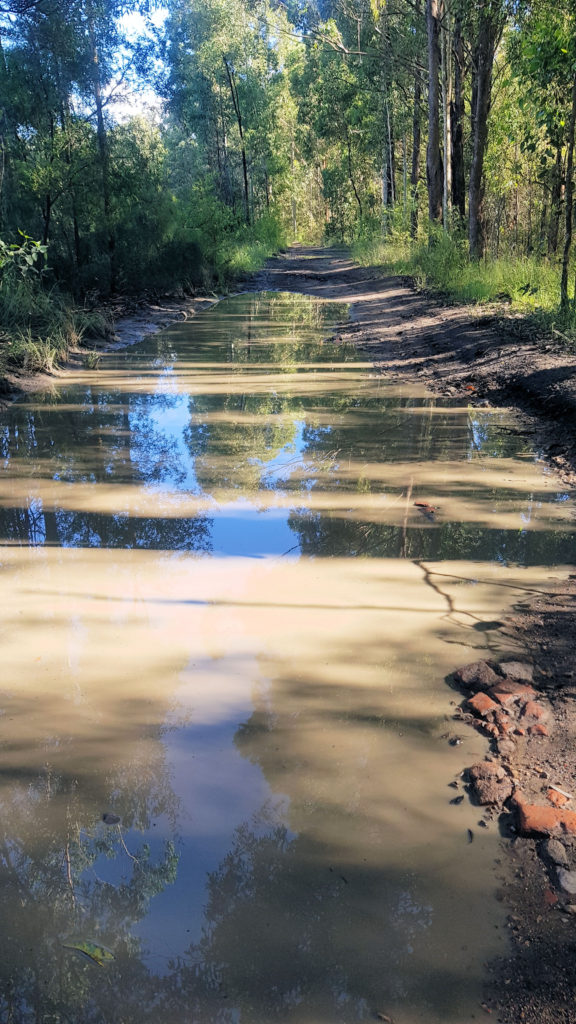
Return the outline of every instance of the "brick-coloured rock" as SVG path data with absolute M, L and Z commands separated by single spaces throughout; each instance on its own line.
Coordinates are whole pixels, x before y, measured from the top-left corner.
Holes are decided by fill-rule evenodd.
M 489 695 L 496 701 L 505 706 L 509 705 L 517 701 L 524 702 L 531 700 L 537 696 L 537 692 L 529 684 L 505 679 L 507 680 L 501 680 L 488 690 Z
M 480 691 L 485 691 L 498 682 L 501 678 L 486 661 L 478 661 L 462 667 L 455 674 L 456 681 L 462 686 L 475 692 Z
M 499 705 L 494 701 L 484 692 L 479 692 L 467 700 L 468 707 L 476 714 L 484 718 L 488 716 L 492 712 L 498 711 Z
M 531 736 L 545 737 L 549 736 L 549 731 L 547 727 L 541 724 L 535 724 L 537 725 L 530 726 L 527 733 Z
M 518 789 L 515 794 L 515 801 L 517 810 L 519 830 L 524 834 L 560 835 L 567 834 L 576 835 L 576 812 L 564 809 L 530 804 Z

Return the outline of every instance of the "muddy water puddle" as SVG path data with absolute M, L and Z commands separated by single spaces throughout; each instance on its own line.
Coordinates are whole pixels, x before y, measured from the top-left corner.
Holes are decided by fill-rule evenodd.
M 486 750 L 481 737 L 454 724 L 445 675 L 480 653 L 510 650 L 498 621 L 508 607 L 542 589 L 574 559 L 574 502 L 545 471 L 507 414 L 386 386 L 345 342 L 325 340 L 344 309 L 307 298 L 273 293 L 237 297 L 124 353 L 104 357 L 98 370 L 79 372 L 66 384 L 16 404 L 2 420 L 3 472 L 0 483 L 2 671 L 0 699 L 0 1020 L 153 1024 L 329 1024 L 372 1020 L 379 1011 L 400 1024 L 467 1024 L 479 1018 L 484 964 L 505 942 L 503 911 L 494 894 L 499 841 L 495 827 L 480 829 L 478 808 L 451 804 L 453 777 Z

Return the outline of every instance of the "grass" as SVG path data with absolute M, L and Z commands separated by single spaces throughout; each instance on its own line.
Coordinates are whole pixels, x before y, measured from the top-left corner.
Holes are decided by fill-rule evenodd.
M 0 373 L 4 374 L 11 369 L 22 369 L 28 372 L 51 371 L 71 350 L 79 347 L 85 337 L 92 337 L 105 334 L 106 320 L 102 314 L 75 307 L 70 300 L 55 291 L 45 291 L 36 278 L 14 279 L 5 275 L 0 286 Z
M 387 237 L 372 232 L 354 242 L 352 252 L 356 261 L 363 265 L 380 265 L 388 272 L 412 277 L 417 287 L 438 293 L 455 302 L 483 305 L 505 302 L 509 309 L 522 315 L 527 333 L 543 336 L 562 335 L 567 345 L 576 343 L 576 308 L 561 314 L 559 308 L 560 266 L 543 256 L 489 258 L 473 262 L 468 258 L 466 240 L 445 235 L 440 229 L 433 232 L 430 245 L 427 239 L 412 240 L 406 231 L 392 230 Z

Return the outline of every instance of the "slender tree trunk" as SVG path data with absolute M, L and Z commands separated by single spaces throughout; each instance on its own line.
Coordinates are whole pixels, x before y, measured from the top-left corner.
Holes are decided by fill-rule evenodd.
M 562 201 L 562 144 L 558 143 L 556 150 L 556 156 L 553 173 L 553 177 L 551 193 L 550 214 L 548 228 L 547 248 L 549 254 L 556 253 L 558 246 L 558 240 Z
M 418 228 L 418 186 L 420 167 L 421 129 L 421 118 L 422 84 L 420 72 L 416 69 L 414 77 L 414 93 L 412 127 L 412 155 L 410 184 L 411 182 L 411 237 L 416 239 Z M 416 0 L 415 12 L 417 24 L 421 15 L 421 5 L 420 0 Z
M 291 144 L 291 206 L 292 232 L 293 240 L 295 240 L 297 236 L 297 208 L 295 190 L 295 147 L 294 136 L 292 133 Z
M 42 211 L 42 214 L 44 222 L 44 227 L 42 241 L 45 246 L 49 240 L 51 222 L 52 202 L 52 198 L 50 193 L 46 193 L 44 204 Z
M 429 217 L 431 221 L 439 221 L 442 215 L 443 175 L 440 147 L 439 102 L 439 71 L 440 61 L 439 28 L 440 7 L 439 0 L 427 0 L 428 67 L 429 71 L 428 98 L 428 126 L 427 173 Z
M 568 131 L 567 144 L 565 201 L 565 237 L 562 264 L 560 305 L 562 311 L 566 312 L 569 304 L 568 295 L 568 277 L 573 228 L 573 196 L 574 188 L 573 171 L 576 116 L 576 73 L 573 82 L 571 111 Z
M 443 221 L 444 229 L 448 232 L 451 221 L 452 191 L 452 127 L 451 123 L 452 103 L 452 35 L 450 5 L 450 0 L 444 0 L 444 14 L 441 41 L 442 96 L 443 118 L 443 151 L 444 155 L 443 178 Z
M 231 70 L 225 55 L 223 59 L 228 79 L 232 101 L 237 121 L 240 136 L 243 176 L 245 207 L 245 216 L 247 225 L 250 226 L 251 222 L 250 205 L 250 196 L 247 161 L 242 117 L 235 77 L 234 72 Z
M 457 14 L 454 20 L 453 43 L 453 56 L 454 86 L 451 116 L 452 132 L 452 202 L 463 223 L 466 215 L 466 195 L 463 136 L 464 108 L 463 80 L 464 72 L 464 50 L 461 19 Z
M 493 66 L 495 51 L 503 26 L 502 14 L 497 0 L 485 0 L 485 5 L 480 12 L 474 58 L 475 70 L 475 88 L 473 92 L 473 150 L 469 186 L 469 250 L 471 258 L 476 259 L 484 254 L 484 227 L 482 221 L 482 184 L 484 160 L 488 137 L 488 118 L 490 110 Z
M 363 209 L 361 200 L 354 180 L 350 138 L 348 130 L 346 140 L 347 144 L 348 170 L 349 178 L 359 209 L 360 219 L 363 215 Z
M 390 102 L 388 97 L 386 103 L 386 117 L 388 150 L 388 159 L 389 193 L 391 206 L 395 204 L 396 198 L 396 166 L 393 125 L 393 121 L 390 109 Z

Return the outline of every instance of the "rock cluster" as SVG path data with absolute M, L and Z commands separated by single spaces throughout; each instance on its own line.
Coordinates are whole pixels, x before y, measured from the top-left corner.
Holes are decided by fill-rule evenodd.
M 498 664 L 485 661 L 478 661 L 463 667 L 454 674 L 459 685 L 474 694 L 466 700 L 466 708 L 473 716 L 473 724 L 494 739 L 511 741 L 520 736 L 549 736 L 549 711 L 538 699 L 538 694 L 532 685 L 533 677 L 531 666 L 520 662 L 506 662 Z M 498 748 L 501 754 L 509 753 L 514 749 L 507 742 Z
M 508 759 L 514 752 L 517 743 L 548 736 L 551 728 L 551 713 L 542 696 L 533 686 L 533 670 L 529 664 L 514 661 L 499 663 L 487 661 L 478 661 L 460 668 L 455 674 L 456 681 L 468 694 L 458 714 L 492 738 L 498 759 L 492 757 L 467 769 L 470 792 L 477 803 L 488 808 L 502 808 L 504 804 L 515 813 L 517 833 L 544 839 L 540 851 L 556 879 L 558 888 L 568 895 L 576 896 L 576 870 L 572 869 L 566 845 L 576 854 L 576 811 L 568 807 L 572 799 L 571 794 L 548 782 L 545 792 L 547 804 L 534 803 L 519 789 L 517 772 L 510 766 Z M 547 772 L 540 772 L 541 777 L 548 778 Z

